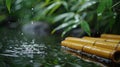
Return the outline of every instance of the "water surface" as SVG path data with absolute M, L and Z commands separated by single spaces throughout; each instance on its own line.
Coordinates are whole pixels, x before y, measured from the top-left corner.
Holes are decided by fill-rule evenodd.
M 63 52 L 63 50 L 61 50 L 60 42 L 62 39 L 58 37 L 51 35 L 53 36 L 41 37 L 33 37 L 27 36 L 22 33 L 20 29 L 13 29 L 1 28 L 0 31 L 0 67 L 100 67 L 99 64 L 96 64 L 91 62 L 87 62 L 82 60 L 77 57 L 67 53 Z

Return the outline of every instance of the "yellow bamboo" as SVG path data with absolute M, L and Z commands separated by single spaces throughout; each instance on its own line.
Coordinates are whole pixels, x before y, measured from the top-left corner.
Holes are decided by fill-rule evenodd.
M 119 50 L 120 52 L 120 44 L 111 42 L 98 41 L 96 41 L 94 45 L 94 46 L 98 46 L 104 48 L 115 50 Z
M 92 45 L 96 42 L 94 41 L 88 40 L 79 38 L 73 37 L 69 37 L 65 38 L 65 40 L 73 42 L 78 43 L 89 45 Z
M 68 41 L 63 41 L 62 40 L 61 45 L 67 47 L 78 50 L 82 50 L 84 45 L 76 43 L 75 43 Z
M 88 37 L 83 37 L 82 39 L 90 40 L 99 41 L 104 41 L 109 42 L 120 43 L 120 40 L 113 39 L 101 38 Z
M 81 39 L 84 39 L 92 41 L 106 41 L 106 39 L 100 38 L 89 37 L 86 36 Z
M 119 63 L 120 61 L 120 51 L 108 49 L 103 48 L 95 46 L 88 45 L 84 45 L 79 43 L 70 42 L 70 41 L 65 40 L 61 42 L 61 45 L 67 47 L 77 50 L 80 50 L 87 53 L 95 55 L 106 58 L 113 60 L 115 62 Z
M 119 63 L 120 61 L 120 52 L 119 51 L 107 49 L 95 46 L 84 46 L 83 48 L 83 52 L 84 52 L 96 55 L 102 57 L 110 59 L 114 61 L 115 62 Z
M 120 35 L 107 34 L 103 34 L 102 33 L 101 38 L 113 39 L 120 40 Z
M 104 48 L 115 50 L 119 50 L 120 52 L 120 44 L 116 42 L 109 42 L 103 41 L 106 39 L 99 39 L 88 37 L 80 39 L 82 38 L 69 37 L 68 37 L 65 39 L 65 40 L 76 43 L 87 45 L 92 45 Z

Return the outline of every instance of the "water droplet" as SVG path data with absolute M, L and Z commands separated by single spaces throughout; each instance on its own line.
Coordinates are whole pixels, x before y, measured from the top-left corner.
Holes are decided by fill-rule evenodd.
M 62 67 L 59 65 L 55 65 L 55 67 Z
M 100 16 L 103 14 L 101 13 L 96 14 L 99 16 Z
M 11 49 L 13 47 L 10 46 L 9 48 Z
M 20 34 L 23 35 L 23 33 Z
M 116 17 L 117 16 L 113 16 L 114 20 Z
M 30 9 L 33 10 L 34 10 L 34 8 Z
M 32 20 L 31 24 L 35 23 L 33 22 Z
M 32 39 L 32 42 L 30 43 L 34 44 L 35 43 L 35 39 Z
M 30 60 L 31 63 L 33 63 L 33 60 Z

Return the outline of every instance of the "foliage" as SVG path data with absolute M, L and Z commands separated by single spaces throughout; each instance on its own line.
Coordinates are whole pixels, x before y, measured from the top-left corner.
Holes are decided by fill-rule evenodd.
M 10 11 L 11 7 L 11 0 L 6 0 L 6 5 L 9 12 L 10 13 L 11 9 Z
M 79 0 L 45 0 L 44 1 L 40 0 L 35 0 L 37 1 L 31 0 L 6 0 L 4 5 L 4 3 L 1 5 L 4 6 L 6 5 L 7 8 L 3 7 L 4 11 L 7 11 L 8 9 L 9 15 L 7 12 L 3 13 L 3 15 L 0 15 L 0 20 L 1 21 L 9 18 L 9 16 L 11 17 L 15 17 L 17 20 L 17 22 L 23 22 L 20 24 L 23 24 L 27 22 L 34 21 L 46 21 L 57 27 L 51 32 L 53 33 L 58 30 L 63 29 L 64 29 L 62 35 L 63 36 L 68 32 L 73 29 L 76 28 L 80 28 L 84 30 L 90 37 L 91 29 L 99 31 L 103 33 L 108 32 L 112 33 L 113 31 L 113 29 L 112 29 L 115 25 L 116 16 L 117 16 L 116 12 L 114 11 L 114 7 L 119 6 L 119 1 L 113 2 L 113 0 Z M 0 11 L 0 14 L 3 12 L 1 11 Z M 104 30 L 103 28 L 104 26 Z M 3 1 L 4 2 L 3 0 L 1 2 Z
M 87 17 L 87 8 L 88 8 L 93 5 L 96 4 L 96 1 L 90 0 L 92 1 L 82 0 L 78 0 L 74 1 L 72 0 L 68 2 L 67 3 L 68 9 L 64 9 L 66 10 L 66 12 L 59 15 L 55 17 L 53 22 L 55 22 L 55 23 L 59 21 L 63 22 L 63 23 L 53 30 L 52 33 L 53 33 L 57 30 L 64 28 L 65 28 L 64 32 L 62 33 L 62 37 L 63 36 L 69 31 L 74 28 L 81 27 L 89 36 L 90 34 L 90 29 L 88 24 L 86 20 L 85 19 L 86 15 Z M 74 3 L 76 5 L 71 5 Z

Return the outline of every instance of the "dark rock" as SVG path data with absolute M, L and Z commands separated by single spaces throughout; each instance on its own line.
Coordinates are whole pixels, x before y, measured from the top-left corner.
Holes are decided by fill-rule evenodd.
M 23 25 L 22 30 L 23 33 L 27 35 L 36 36 L 45 36 L 49 35 L 50 31 L 50 27 L 49 24 L 48 24 L 44 22 L 33 22 L 35 23 L 30 23 Z

